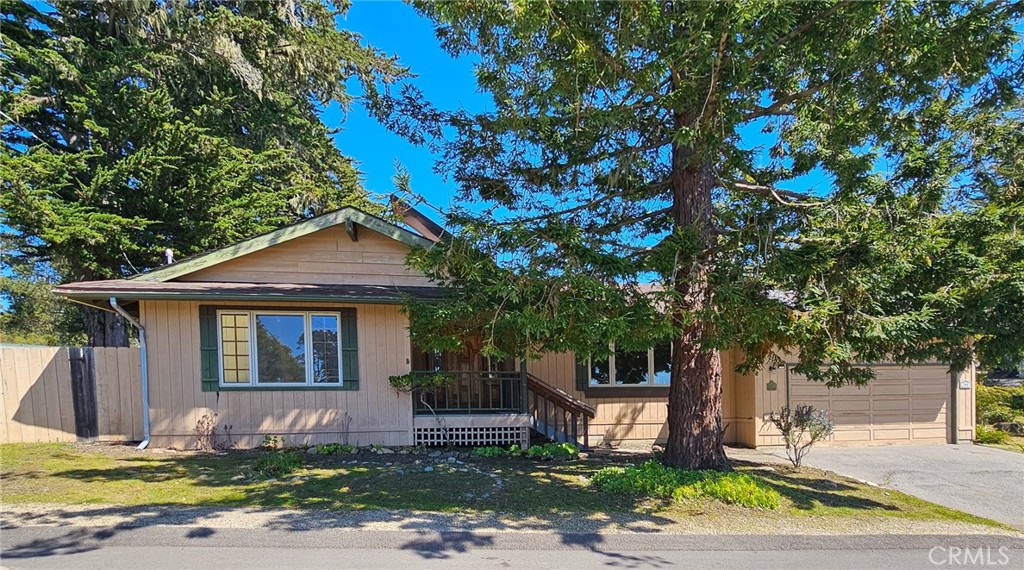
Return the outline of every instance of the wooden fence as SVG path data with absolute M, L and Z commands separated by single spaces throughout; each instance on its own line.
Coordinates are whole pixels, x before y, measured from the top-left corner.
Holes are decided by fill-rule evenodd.
M 7 347 L 0 347 L 0 411 L 4 415 L 0 424 L 0 443 L 51 442 L 86 440 L 115 441 L 119 440 L 136 441 L 142 439 L 142 411 L 140 389 L 140 354 L 137 348 Z

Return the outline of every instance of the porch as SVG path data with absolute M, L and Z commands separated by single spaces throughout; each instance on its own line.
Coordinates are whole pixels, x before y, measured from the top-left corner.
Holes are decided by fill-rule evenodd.
M 516 371 L 413 371 L 418 375 L 445 374 L 453 379 L 441 387 L 416 390 L 413 395 L 414 439 L 416 444 L 429 446 L 450 445 L 474 446 L 487 445 L 519 445 L 525 449 L 530 444 L 531 436 L 538 435 L 555 442 L 568 442 L 583 448 L 589 448 L 589 421 L 595 417 L 595 409 L 584 402 L 528 373 L 524 363 Z

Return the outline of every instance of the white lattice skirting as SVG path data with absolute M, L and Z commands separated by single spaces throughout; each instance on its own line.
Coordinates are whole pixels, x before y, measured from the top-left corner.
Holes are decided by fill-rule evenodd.
M 448 427 L 447 432 L 447 441 L 445 440 L 444 431 L 441 427 L 424 427 L 415 429 L 416 444 L 426 446 L 443 446 L 447 445 L 460 446 L 488 446 L 492 445 L 505 446 L 516 444 L 524 448 L 528 446 L 529 436 L 529 428 L 521 427 Z

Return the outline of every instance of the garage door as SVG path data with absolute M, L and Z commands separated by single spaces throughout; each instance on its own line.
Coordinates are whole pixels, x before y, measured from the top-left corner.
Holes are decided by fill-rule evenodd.
M 837 426 L 830 442 L 835 445 L 891 444 L 900 443 L 946 443 L 948 399 L 950 389 L 948 368 L 941 365 L 907 368 L 883 365 L 874 367 L 876 379 L 863 388 L 848 386 L 832 390 L 819 383 L 809 381 L 803 376 L 790 371 L 789 380 L 792 405 L 802 403 L 829 409 Z

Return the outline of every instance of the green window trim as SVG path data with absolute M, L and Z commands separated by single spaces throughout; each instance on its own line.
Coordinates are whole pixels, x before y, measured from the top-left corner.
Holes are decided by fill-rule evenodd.
M 200 360 L 201 370 L 201 389 L 205 392 L 236 391 L 339 391 L 355 391 L 359 389 L 359 377 L 357 325 L 357 310 L 351 307 L 341 308 L 271 307 L 231 306 L 199 305 Z M 218 345 L 218 311 L 288 311 L 308 313 L 324 313 L 337 314 L 339 318 L 339 352 L 342 360 L 340 383 L 290 385 L 286 384 L 269 385 L 256 383 L 236 386 L 220 385 L 220 353 Z

